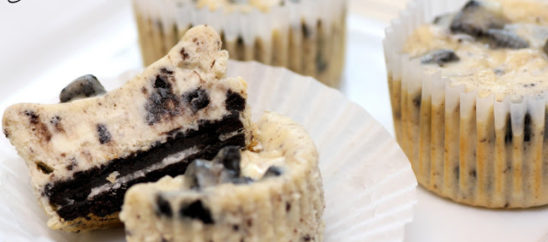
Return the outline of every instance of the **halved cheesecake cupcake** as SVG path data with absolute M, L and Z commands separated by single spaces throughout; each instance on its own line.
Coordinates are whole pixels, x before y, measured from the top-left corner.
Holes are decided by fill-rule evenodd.
M 260 149 L 241 151 L 235 147 L 224 148 L 212 161 L 196 160 L 189 167 L 184 175 L 175 178 L 167 177 L 155 183 L 136 185 L 127 192 L 120 218 L 125 223 L 127 241 L 313 241 L 322 241 L 323 225 L 321 218 L 324 207 L 322 184 L 318 164 L 318 155 L 314 145 L 304 129 L 289 119 L 273 113 L 266 113 L 257 124 L 258 128 L 257 137 Z
M 137 183 L 155 181 L 166 175 L 176 176 L 183 173 L 190 162 L 196 159 L 212 159 L 223 146 L 233 146 L 243 149 L 252 144 L 252 125 L 249 119 L 246 104 L 246 83 L 240 78 L 225 78 L 228 53 L 220 48 L 222 44 L 219 35 L 209 27 L 200 26 L 189 30 L 178 44 L 163 58 L 149 66 L 144 71 L 118 89 L 99 96 L 57 104 L 16 104 L 6 109 L 3 119 L 3 129 L 5 134 L 29 167 L 33 187 L 42 205 L 50 218 L 47 224 L 52 228 L 72 231 L 87 230 L 119 224 L 118 216 L 126 189 Z M 75 96 L 67 88 L 61 98 Z
M 410 160 L 421 185 L 437 194 L 465 204 L 494 208 L 517 208 L 537 206 L 548 204 L 548 111 L 548 3 L 544 1 L 522 0 L 469 1 L 463 4 L 453 1 L 420 0 L 414 2 L 406 12 L 388 29 L 384 44 L 393 114 L 397 139 Z

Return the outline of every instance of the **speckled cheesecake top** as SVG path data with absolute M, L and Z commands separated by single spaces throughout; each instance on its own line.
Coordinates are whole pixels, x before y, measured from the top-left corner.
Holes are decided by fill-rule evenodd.
M 212 10 L 222 9 L 226 11 L 244 11 L 242 12 L 250 11 L 253 9 L 258 9 L 265 12 L 269 11 L 272 7 L 277 6 L 284 6 L 288 2 L 297 2 L 300 0 L 197 0 L 196 3 L 198 7 L 207 7 Z
M 282 173 L 286 170 L 288 172 L 294 172 L 297 170 L 317 165 L 318 155 L 314 144 L 304 129 L 299 125 L 290 119 L 275 113 L 266 113 L 257 124 L 256 138 L 259 145 L 252 151 L 246 151 L 242 153 L 242 159 L 241 166 L 243 175 L 254 179 L 258 179 L 264 176 L 269 170 L 269 168 L 276 167 L 280 168 Z
M 469 1 L 457 12 L 439 16 L 432 23 L 423 25 L 415 30 L 406 41 L 403 52 L 409 55 L 412 60 L 418 62 L 430 73 L 441 71 L 442 77 L 449 78 L 452 85 L 464 85 L 467 90 L 478 91 L 480 96 L 487 96 L 493 94 L 498 100 L 502 100 L 505 96 L 519 97 L 544 93 L 548 88 L 548 2 L 544 1 L 524 0 L 495 0 L 491 1 Z
M 40 187 L 53 180 L 61 180 L 71 177 L 75 172 L 103 165 L 111 160 L 131 155 L 135 151 L 146 150 L 155 145 L 164 142 L 175 132 L 198 129 L 200 120 L 220 120 L 231 112 L 225 106 L 232 92 L 246 98 L 246 83 L 240 78 L 224 78 L 228 56 L 227 52 L 221 49 L 220 36 L 209 27 L 200 26 L 190 30 L 166 57 L 148 67 L 144 72 L 128 82 L 123 86 L 104 95 L 60 104 L 16 104 L 6 110 L 3 117 L 3 131 L 29 166 L 34 186 Z

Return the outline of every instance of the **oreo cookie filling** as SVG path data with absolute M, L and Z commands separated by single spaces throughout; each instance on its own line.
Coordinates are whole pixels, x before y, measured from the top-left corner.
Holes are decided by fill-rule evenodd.
M 198 129 L 185 132 L 176 132 L 163 143 L 158 143 L 148 150 L 136 152 L 127 157 L 111 160 L 102 166 L 75 173 L 72 179 L 48 183 L 45 187 L 43 195 L 49 199 L 51 205 L 57 208 L 57 212 L 61 218 L 69 221 L 81 217 L 87 217 L 90 213 L 99 216 L 105 216 L 120 211 L 125 191 L 132 185 L 143 182 L 153 182 L 166 175 L 175 176 L 184 173 L 189 163 L 196 159 L 212 159 L 222 147 L 230 145 L 244 148 L 246 144 L 243 124 L 239 118 L 239 113 L 233 109 L 240 109 L 235 105 L 226 107 L 233 112 L 219 121 L 200 120 Z M 114 173 L 116 178 L 111 178 Z

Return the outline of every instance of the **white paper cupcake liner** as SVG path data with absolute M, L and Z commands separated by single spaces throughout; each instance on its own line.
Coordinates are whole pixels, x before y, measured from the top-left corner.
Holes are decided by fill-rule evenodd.
M 405 225 L 413 220 L 413 207 L 416 202 L 416 180 L 405 156 L 388 132 L 379 124 L 362 108 L 346 99 L 340 92 L 322 85 L 313 79 L 297 75 L 285 69 L 269 67 L 255 62 L 248 63 L 230 62 L 227 76 L 241 76 L 248 82 L 249 94 L 248 102 L 252 109 L 252 117 L 259 118 L 264 111 L 272 111 L 290 117 L 305 128 L 316 144 L 320 155 L 320 167 L 323 179 L 326 207 L 323 218 L 325 225 L 324 241 L 403 241 Z M 46 218 L 34 196 L 30 186 L 27 168 L 11 146 L 3 139 L 0 149 L 4 154 L 0 163 L 0 239 L 3 235 L 9 241 L 27 240 L 62 241 L 124 241 L 124 230 L 120 229 L 73 234 L 49 230 L 46 225 Z M 41 87 L 37 86 L 30 91 L 39 95 Z M 116 85 L 106 82 L 104 86 L 120 86 L 122 81 Z M 19 96 L 16 100 L 24 101 L 26 96 Z M 44 97 L 44 101 L 52 101 L 53 97 Z M 124 74 L 129 78 L 132 74 Z
M 328 85 L 335 87 L 339 85 L 344 61 L 346 25 L 346 0 L 313 0 L 287 1 L 282 6 L 276 5 L 265 11 L 252 7 L 246 10 L 229 10 L 221 8 L 213 11 L 206 7 L 199 8 L 191 0 L 133 0 L 142 52 L 145 65 L 150 64 L 166 54 L 169 49 L 177 42 L 184 32 L 192 26 L 207 24 L 219 32 L 223 38 L 224 48 L 228 50 L 231 58 L 239 60 L 256 60 L 266 64 L 286 67 L 304 75 L 311 75 Z
M 440 14 L 459 11 L 466 1 L 462 0 L 413 0 L 408 6 L 386 31 L 386 37 L 383 42 L 385 53 L 396 135 L 399 142 L 411 162 L 420 184 L 429 190 L 458 202 L 476 206 L 499 208 L 531 207 L 548 204 L 548 164 L 545 160 L 548 155 L 548 146 L 546 130 L 548 94 L 514 97 L 508 96 L 498 102 L 493 95 L 482 97 L 475 91 L 468 90 L 463 86 L 452 85 L 450 80 L 442 78 L 440 73 L 427 73 L 420 64 L 413 62 L 402 51 L 406 38 L 419 26 L 430 21 Z
M 229 66 L 229 75 L 242 75 L 249 84 L 249 102 L 255 117 L 265 109 L 287 115 L 305 127 L 316 143 L 320 152 L 320 167 L 324 181 L 326 208 L 324 215 L 326 226 L 325 241 L 342 241 L 397 241 L 403 239 L 404 225 L 410 221 L 415 197 L 414 191 L 415 179 L 409 175 L 409 166 L 394 146 L 394 142 L 390 135 L 359 106 L 347 100 L 343 95 L 336 91 L 317 84 L 312 78 L 303 78 L 280 68 L 265 68 L 256 63 L 242 65 L 237 63 Z M 269 77 L 269 81 L 255 82 L 253 78 L 261 73 Z M 255 65 L 251 69 L 244 65 Z

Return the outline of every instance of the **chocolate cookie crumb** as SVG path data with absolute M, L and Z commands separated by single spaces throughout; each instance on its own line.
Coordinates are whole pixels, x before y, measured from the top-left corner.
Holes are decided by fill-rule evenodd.
M 173 216 L 173 212 L 172 211 L 171 206 L 168 201 L 165 200 L 161 195 L 157 195 L 156 200 L 156 212 L 157 216 L 166 216 L 170 218 Z
M 185 206 L 185 205 L 182 206 L 179 213 L 181 217 L 199 220 L 203 223 L 206 224 L 213 224 L 214 222 L 210 212 L 202 203 L 200 200 L 198 200 L 194 202 Z
M 227 110 L 234 111 L 243 111 L 245 108 L 245 100 L 242 96 L 237 93 L 235 93 L 230 90 L 228 91 L 227 92 L 227 98 L 225 102 Z
M 44 163 L 40 161 L 38 162 L 36 162 L 37 167 L 41 172 L 45 174 L 49 174 L 53 172 L 53 168 Z
M 183 100 L 190 106 L 191 110 L 195 113 L 200 110 L 208 106 L 210 102 L 210 99 L 208 94 L 204 89 L 200 88 L 196 89 L 196 90 L 183 94 Z
M 111 135 L 110 133 L 104 124 L 97 124 L 97 131 L 99 138 L 99 140 L 100 144 L 104 144 L 110 142 L 111 140 Z

